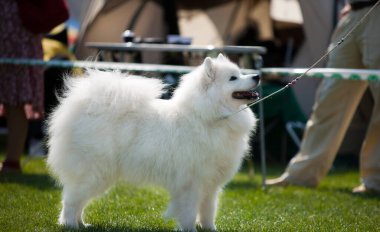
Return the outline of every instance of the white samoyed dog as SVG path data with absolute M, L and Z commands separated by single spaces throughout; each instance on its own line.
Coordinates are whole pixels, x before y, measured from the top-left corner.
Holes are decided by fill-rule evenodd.
M 237 66 L 221 54 L 215 59 L 207 57 L 202 64 L 193 71 L 183 76 L 179 86 L 170 100 L 159 99 L 166 87 L 160 80 L 134 76 L 129 76 L 114 72 L 89 71 L 84 78 L 67 78 L 66 89 L 59 105 L 49 120 L 49 152 L 47 162 L 53 174 L 63 186 L 62 201 L 63 206 L 59 219 L 60 224 L 76 228 L 84 224 L 82 218 L 83 210 L 90 199 L 103 193 L 111 186 L 122 179 L 136 184 L 144 183 L 161 185 L 166 188 L 172 197 L 165 216 L 176 218 L 182 230 L 195 231 L 197 222 L 202 228 L 216 230 L 214 222 L 217 208 L 218 194 L 222 188 L 238 170 L 245 153 L 249 147 L 248 143 L 251 132 L 255 129 L 256 119 L 251 110 L 247 108 L 238 113 L 246 104 L 258 98 L 258 93 L 252 90 L 259 84 L 258 74 L 243 75 Z

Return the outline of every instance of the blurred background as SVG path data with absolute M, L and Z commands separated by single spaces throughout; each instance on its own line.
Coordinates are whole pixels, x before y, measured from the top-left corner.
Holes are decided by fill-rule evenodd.
M 67 0 L 70 12 L 70 19 L 45 37 L 51 42 L 44 41 L 45 60 L 57 59 L 72 60 L 94 60 L 99 54 L 97 50 L 89 48 L 85 43 L 94 42 L 121 43 L 125 41 L 123 34 L 127 30 L 133 33 L 132 41 L 140 43 L 168 43 L 168 35 L 178 35 L 186 40 L 186 44 L 223 46 L 228 45 L 261 46 L 267 48 L 267 52 L 263 57 L 263 67 L 308 67 L 321 57 L 326 51 L 331 34 L 337 21 L 338 13 L 344 4 L 344 0 L 316 0 L 312 1 L 302 0 L 112 0 Z M 287 92 L 277 97 L 267 100 L 264 105 L 267 142 L 266 146 L 268 161 L 285 163 L 294 155 L 298 148 L 287 127 L 290 123 L 300 123 L 294 131 L 298 137 L 302 136 L 302 126 L 311 113 L 316 89 L 320 81 L 319 79 L 305 78 L 299 82 Z M 359 108 L 339 152 L 341 157 L 356 162 L 371 110 L 370 96 L 367 94 Z M 46 107 L 48 113 L 56 103 L 55 93 L 61 85 L 62 70 L 50 69 L 45 74 Z M 189 64 L 182 60 L 189 57 L 178 56 L 170 57 L 157 52 L 142 52 L 139 59 L 141 63 L 174 64 Z M 279 78 L 266 82 L 265 95 L 287 83 Z M 35 122 L 30 137 L 43 138 L 43 133 L 41 123 Z M 189 62 L 197 66 L 204 58 L 195 55 L 190 57 L 197 62 Z M 58 41 L 64 45 L 64 49 L 53 49 L 53 41 Z M 29 153 L 38 153 L 38 145 L 34 152 L 29 145 Z M 258 142 L 253 140 L 254 149 L 258 149 Z M 318 67 L 324 67 L 323 63 Z

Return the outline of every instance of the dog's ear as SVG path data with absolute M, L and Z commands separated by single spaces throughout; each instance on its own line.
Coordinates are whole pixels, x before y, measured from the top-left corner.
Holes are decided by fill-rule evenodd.
M 217 58 L 218 61 L 225 61 L 228 59 L 221 53 L 220 52 Z
M 206 57 L 203 64 L 204 66 L 204 70 L 208 78 L 213 79 L 214 79 L 214 66 L 213 61 L 210 57 Z

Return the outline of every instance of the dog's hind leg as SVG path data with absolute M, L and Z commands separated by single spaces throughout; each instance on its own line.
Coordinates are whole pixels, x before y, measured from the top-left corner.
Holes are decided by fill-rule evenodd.
M 204 229 L 216 231 L 215 220 L 218 202 L 218 194 L 220 190 L 219 189 L 215 191 L 208 192 L 207 195 L 203 196 L 199 211 L 199 220 L 202 227 L 202 229 Z
M 60 216 L 59 220 L 59 224 L 69 227 L 76 228 L 80 226 L 86 226 L 82 219 L 83 211 L 86 205 L 90 199 L 98 195 L 102 192 L 99 188 L 99 185 L 86 183 L 80 183 L 82 184 L 68 185 L 64 185 L 63 189 L 62 204 L 63 207 Z M 105 191 L 105 188 L 101 190 Z

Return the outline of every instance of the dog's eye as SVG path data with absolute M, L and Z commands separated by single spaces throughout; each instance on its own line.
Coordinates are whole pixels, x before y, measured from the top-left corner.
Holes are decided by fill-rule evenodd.
M 229 80 L 230 81 L 234 81 L 238 79 L 236 76 L 231 76 Z

